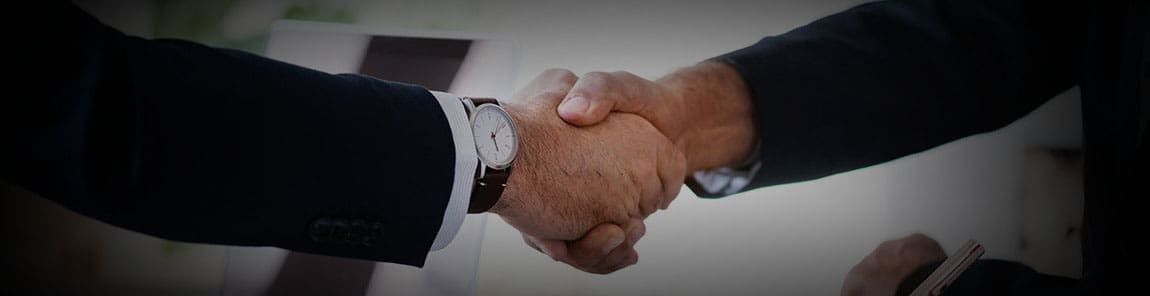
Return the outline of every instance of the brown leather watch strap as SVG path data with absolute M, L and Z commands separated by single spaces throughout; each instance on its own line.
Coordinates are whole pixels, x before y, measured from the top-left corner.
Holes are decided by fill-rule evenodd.
M 468 213 L 480 213 L 485 212 L 491 208 L 500 198 L 510 173 L 510 168 L 499 170 L 484 167 L 480 169 L 486 170 L 485 175 L 474 183 L 468 210 Z
M 493 98 L 485 98 L 467 97 L 477 106 L 484 104 L 493 104 L 500 105 L 497 99 Z

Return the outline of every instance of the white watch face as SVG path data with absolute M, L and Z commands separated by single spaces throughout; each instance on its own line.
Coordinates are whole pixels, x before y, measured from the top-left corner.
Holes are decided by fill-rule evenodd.
M 483 163 L 497 169 L 507 168 L 515 158 L 519 142 L 516 128 L 510 117 L 501 107 L 491 104 L 484 104 L 477 108 L 471 122 L 472 129 L 477 150 L 478 156 Z

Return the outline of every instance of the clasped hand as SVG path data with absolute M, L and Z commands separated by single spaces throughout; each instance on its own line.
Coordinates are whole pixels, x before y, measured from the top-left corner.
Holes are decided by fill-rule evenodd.
M 752 145 L 740 143 L 733 153 L 741 156 L 733 157 L 714 152 L 689 154 L 702 148 L 699 136 L 716 137 L 715 133 L 684 128 L 684 122 L 693 122 L 692 126 L 711 127 L 723 122 L 690 115 L 709 114 L 716 106 L 697 110 L 698 99 L 686 100 L 688 93 L 672 86 L 694 81 L 671 74 L 663 81 L 650 81 L 625 72 L 589 73 L 581 78 L 566 70 L 547 70 L 504 103 L 505 108 L 515 121 L 519 130 L 521 145 L 514 169 L 501 199 L 491 210 L 521 232 L 526 243 L 556 260 L 588 272 L 606 274 L 637 263 L 638 255 L 633 247 L 647 231 L 643 220 L 659 209 L 666 209 L 678 194 L 688 172 L 723 165 L 746 155 Z M 738 75 L 724 65 L 721 71 L 738 79 Z M 744 112 L 750 112 L 748 106 L 734 106 Z M 685 112 L 690 109 L 703 112 Z
M 634 114 L 614 114 L 583 128 L 565 122 L 557 115 L 556 108 L 574 87 L 578 78 L 567 70 L 549 70 L 540 75 L 503 104 L 516 123 L 521 141 L 513 172 L 501 199 L 491 210 L 521 232 L 528 244 L 553 258 L 589 272 L 608 273 L 636 262 L 638 258 L 633 246 L 645 232 L 643 220 L 660 208 L 666 208 L 678 194 L 684 178 L 686 168 L 683 154 L 647 120 Z

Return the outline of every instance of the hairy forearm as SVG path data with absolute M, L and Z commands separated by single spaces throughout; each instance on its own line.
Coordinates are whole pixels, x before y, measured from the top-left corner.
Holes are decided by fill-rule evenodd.
M 749 157 L 753 152 L 757 137 L 752 102 L 749 91 L 742 78 L 736 70 L 726 64 L 708 61 L 680 69 L 655 81 L 676 93 L 681 101 L 681 119 L 687 124 L 679 138 L 673 140 L 686 155 L 688 171 L 738 165 Z

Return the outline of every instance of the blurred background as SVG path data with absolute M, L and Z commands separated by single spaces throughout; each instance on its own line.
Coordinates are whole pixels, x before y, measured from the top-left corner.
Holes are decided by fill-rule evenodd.
M 586 274 L 554 261 L 524 245 L 518 232 L 493 215 L 485 223 L 473 289 L 477 295 L 680 295 L 721 294 L 835 295 L 847 270 L 883 241 L 920 231 L 938 240 L 949 254 L 970 238 L 984 243 L 987 258 L 1020 260 L 1044 272 L 1076 277 L 1081 266 L 1078 241 L 1082 202 L 1080 146 L 1081 135 L 1078 94 L 1074 89 L 1058 96 L 1023 119 L 997 131 L 971 137 L 889 163 L 808 182 L 764 188 L 716 200 L 700 199 L 685 189 L 669 209 L 648 219 L 646 235 L 637 247 L 641 257 L 635 266 L 607 275 Z M 648 78 L 748 45 L 765 36 L 778 34 L 866 1 L 845 0 L 671 1 L 562 1 L 462 0 L 337 1 L 325 0 L 80 0 L 75 3 L 106 23 L 129 34 L 151 38 L 177 38 L 264 54 L 272 22 L 283 19 L 331 22 L 363 27 L 429 30 L 498 36 L 515 42 L 518 54 L 512 86 L 516 89 L 547 68 L 566 68 L 576 72 L 626 70 Z M 13 239 L 4 248 L 4 264 L 17 280 L 49 275 L 63 284 L 112 294 L 187 295 L 220 294 L 227 282 L 227 247 L 164 241 L 92 221 L 7 184 L 2 184 L 4 237 Z

